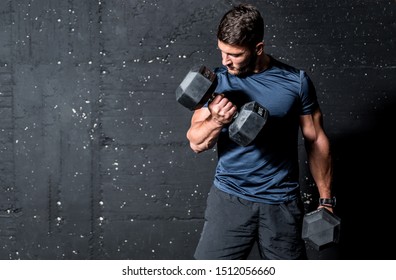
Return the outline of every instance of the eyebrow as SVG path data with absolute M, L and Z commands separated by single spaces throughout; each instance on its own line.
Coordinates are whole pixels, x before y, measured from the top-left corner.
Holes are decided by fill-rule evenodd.
M 228 52 L 222 50 L 218 47 L 219 50 L 224 53 L 228 55 L 237 56 L 243 55 L 246 51 L 241 51 L 232 53 Z

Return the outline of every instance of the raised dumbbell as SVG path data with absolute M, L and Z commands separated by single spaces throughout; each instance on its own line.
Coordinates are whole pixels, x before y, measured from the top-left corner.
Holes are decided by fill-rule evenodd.
M 339 242 L 340 232 L 340 227 L 341 219 L 333 213 L 324 208 L 321 208 L 314 211 L 308 213 L 304 215 L 303 221 L 302 234 L 302 238 L 310 245 L 315 249 L 319 251 L 325 248 L 327 248 L 336 244 Z
M 208 100 L 212 98 L 216 88 L 217 84 L 217 76 L 211 70 L 204 66 L 196 66 L 191 69 L 187 74 L 176 90 L 176 100 L 182 105 L 192 111 L 200 108 L 204 106 Z
M 205 66 L 198 66 L 200 67 L 195 67 L 190 70 L 176 90 L 176 100 L 185 107 L 191 110 L 196 110 L 203 107 L 210 99 L 214 97 L 217 84 L 217 75 Z M 229 136 L 233 141 L 242 146 L 248 146 L 257 136 L 266 123 L 269 113 L 266 108 L 255 101 L 250 101 L 242 106 L 234 117 L 234 120 L 229 127 Z

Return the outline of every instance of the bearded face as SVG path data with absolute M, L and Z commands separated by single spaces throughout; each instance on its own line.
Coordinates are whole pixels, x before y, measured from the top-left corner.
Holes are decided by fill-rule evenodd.
M 242 76 L 253 73 L 256 68 L 257 58 L 257 53 L 253 50 L 248 49 L 250 48 L 245 47 L 241 47 L 227 44 L 221 41 L 218 41 L 218 46 L 221 52 L 222 56 L 222 64 L 227 67 L 228 72 L 233 75 Z

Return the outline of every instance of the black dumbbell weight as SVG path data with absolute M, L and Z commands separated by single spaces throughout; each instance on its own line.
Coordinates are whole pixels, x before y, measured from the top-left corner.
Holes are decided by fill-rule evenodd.
M 329 211 L 325 208 L 321 208 L 314 211 L 308 213 L 304 215 L 303 221 L 302 234 L 302 238 L 310 245 L 314 248 L 319 251 L 323 249 L 334 245 L 339 242 L 340 233 L 340 229 L 341 219 L 333 213 Z
M 192 111 L 203 107 L 208 100 L 212 98 L 217 85 L 217 76 L 211 70 L 204 66 L 196 66 L 191 69 L 187 74 L 176 90 L 176 100 L 182 105 Z
M 229 136 L 233 141 L 242 146 L 247 146 L 256 138 L 258 134 L 264 126 L 267 120 L 269 113 L 267 109 L 255 101 L 251 101 L 243 105 L 239 111 L 234 118 L 234 120 L 229 127 Z
M 176 100 L 185 107 L 191 110 L 196 110 L 200 108 L 212 98 L 214 97 L 215 91 L 217 84 L 217 75 L 205 66 L 198 66 L 200 67 L 195 67 L 190 70 L 176 90 Z M 238 113 L 234 116 L 234 120 L 229 127 L 229 136 L 233 141 L 242 146 L 247 146 L 253 141 L 264 126 L 268 117 L 268 111 L 265 107 L 254 101 L 243 104 Z

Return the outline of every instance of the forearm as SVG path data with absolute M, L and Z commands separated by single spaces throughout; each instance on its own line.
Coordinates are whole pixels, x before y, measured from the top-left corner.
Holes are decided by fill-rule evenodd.
M 322 198 L 332 198 L 332 192 L 331 188 L 333 171 L 332 164 L 332 160 L 330 150 L 330 146 L 327 137 L 324 136 L 317 139 L 307 147 L 310 171 L 318 189 L 319 195 Z
M 202 108 L 195 111 L 192 117 L 190 128 L 187 133 L 187 137 L 190 142 L 190 146 L 194 152 L 199 153 L 212 148 L 216 143 L 223 126 L 231 122 L 237 109 L 224 95 L 218 94 L 209 105 L 207 108 Z
M 191 149 L 195 152 L 198 153 L 205 151 L 212 148 L 216 143 L 219 135 L 221 131 L 223 125 L 214 120 L 210 114 L 207 118 L 202 121 L 193 122 L 190 128 L 187 132 L 187 139 L 189 140 Z

